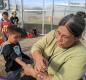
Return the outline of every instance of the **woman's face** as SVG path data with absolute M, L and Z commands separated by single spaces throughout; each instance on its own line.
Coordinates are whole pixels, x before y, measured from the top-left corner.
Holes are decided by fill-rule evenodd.
M 60 47 L 64 48 L 68 48 L 72 46 L 74 43 L 75 45 L 75 42 L 79 39 L 77 38 L 71 33 L 70 33 L 66 27 L 67 26 L 59 26 L 59 27 L 56 31 L 56 37 L 57 45 Z

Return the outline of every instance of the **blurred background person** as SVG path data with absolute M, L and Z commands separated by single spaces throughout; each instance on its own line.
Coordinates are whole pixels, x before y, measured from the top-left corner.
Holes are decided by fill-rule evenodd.
M 17 14 L 15 10 L 14 12 L 13 10 L 12 15 L 10 18 L 11 23 L 18 26 L 19 18 L 18 19 Z
M 4 41 L 8 40 L 7 39 L 7 29 L 11 24 L 10 19 L 9 21 L 9 16 L 8 12 L 3 12 L 2 14 L 2 18 L 0 22 L 0 30 L 2 34 Z

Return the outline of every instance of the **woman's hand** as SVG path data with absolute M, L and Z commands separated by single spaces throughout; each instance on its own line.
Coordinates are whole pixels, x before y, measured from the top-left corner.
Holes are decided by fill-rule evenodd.
M 42 55 L 39 51 L 35 51 L 32 55 L 33 60 L 34 58 L 35 66 L 34 67 L 36 71 L 41 72 L 41 71 L 45 71 L 47 67 L 46 64 L 47 66 L 47 60 L 44 59 Z
M 36 59 L 35 62 L 35 66 L 34 67 L 36 71 L 41 72 L 45 72 L 47 68 L 46 64 L 48 63 L 42 58 L 39 59 Z

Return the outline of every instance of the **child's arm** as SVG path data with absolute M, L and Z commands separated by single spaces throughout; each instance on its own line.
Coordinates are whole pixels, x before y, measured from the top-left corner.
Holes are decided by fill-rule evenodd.
M 5 59 L 8 60 L 10 58 L 15 61 L 20 65 L 22 66 L 22 67 L 26 65 L 19 57 L 9 45 L 7 45 L 3 47 L 2 53 Z
M 20 67 L 24 67 L 28 65 L 24 62 L 18 57 L 14 60 L 20 65 L 22 66 Z

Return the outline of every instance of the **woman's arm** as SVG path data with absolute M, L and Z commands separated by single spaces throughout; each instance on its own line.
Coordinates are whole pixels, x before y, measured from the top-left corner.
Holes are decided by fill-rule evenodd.
M 36 64 L 36 68 L 39 72 L 41 68 L 45 68 L 45 64 L 43 63 L 43 59 L 44 59 L 42 55 L 43 53 L 44 55 L 44 51 L 46 47 L 47 47 L 54 37 L 55 35 L 54 36 L 54 31 L 52 31 L 50 32 L 42 38 L 36 43 L 34 44 L 31 50 L 31 53 L 32 57 L 34 60 Z

